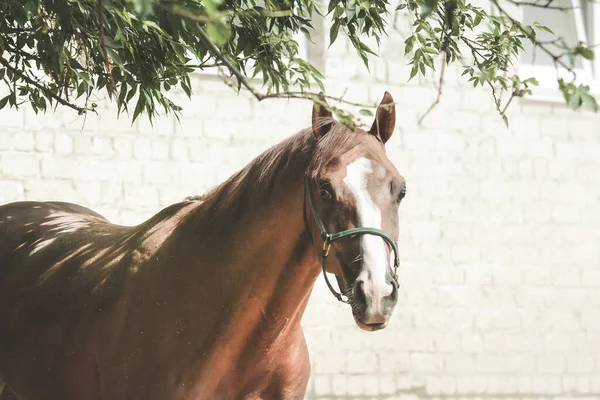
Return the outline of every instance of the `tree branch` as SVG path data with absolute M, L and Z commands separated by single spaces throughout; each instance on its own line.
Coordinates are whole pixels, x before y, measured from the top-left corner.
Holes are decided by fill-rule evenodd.
M 45 62 L 44 61 L 41 57 L 38 56 L 24 51 L 15 47 L 13 47 L 7 42 L 5 42 L 5 49 L 8 53 L 12 53 L 16 55 L 20 56 L 26 59 L 31 60 L 37 61 L 41 63 Z
M 226 57 L 218 48 L 202 28 L 198 28 L 198 33 L 200 37 L 214 57 L 221 61 L 234 76 L 235 76 L 239 83 L 248 89 L 255 98 L 260 101 L 265 99 L 265 95 L 260 93 L 252 86 L 247 77 L 242 74 Z
M 4 58 L 0 57 L 0 64 L 17 76 L 22 80 L 35 87 L 44 93 L 48 97 L 54 99 L 58 103 L 65 106 L 70 108 L 76 111 L 80 114 L 83 114 L 92 109 L 80 107 L 69 102 L 65 100 L 61 97 L 53 93 L 45 86 L 40 84 L 26 75 L 18 69 L 14 67 L 7 61 Z
M 447 63 L 446 60 L 445 53 L 439 53 L 443 56 L 442 59 L 442 65 L 440 70 L 440 74 L 438 87 L 438 91 L 436 99 L 419 119 L 416 125 L 420 126 L 423 121 L 428 114 L 438 105 L 441 99 L 443 90 L 445 72 Z
M 378 106 L 375 104 L 370 104 L 354 102 L 347 100 L 342 97 L 339 97 L 328 95 L 313 92 L 297 91 L 287 91 L 289 92 L 274 93 L 263 95 L 264 99 L 274 98 L 293 99 L 308 99 L 313 100 L 321 96 L 327 99 L 341 103 L 351 106 L 360 107 L 376 108 Z M 395 105 L 396 103 L 392 103 Z
M 99 29 L 100 39 L 100 44 L 104 61 L 104 67 L 107 74 L 109 78 L 107 87 L 107 91 L 110 99 L 112 97 L 114 87 L 114 83 L 110 69 L 110 66 L 108 54 L 106 46 L 104 33 L 103 14 L 103 0 L 98 0 Z
M 501 116 L 503 113 L 504 115 L 512 101 L 516 96 L 516 93 L 513 91 L 511 94 L 510 98 L 509 98 L 504 107 L 500 112 Z
M 552 4 L 555 0 L 547 0 L 543 2 L 539 1 L 527 1 L 509 0 L 505 0 L 512 4 L 518 6 L 528 6 L 540 8 L 550 9 L 562 11 L 568 11 L 581 8 L 579 7 L 572 7 L 564 6 L 566 7 L 558 6 L 553 6 Z
M 575 76 L 576 75 L 572 68 L 559 59 L 563 56 L 561 55 L 557 55 L 547 48 L 544 42 L 536 41 L 533 41 L 534 47 L 538 47 L 540 49 L 550 57 L 551 57 L 555 64 L 557 64 L 564 68 Z M 529 37 L 529 33 L 523 29 L 522 24 L 514 18 L 507 13 L 499 4 L 499 0 L 491 0 L 492 4 L 496 6 L 501 15 L 505 17 L 514 25 L 527 37 Z
M 368 104 L 353 102 L 346 100 L 341 97 L 330 96 L 319 93 L 300 91 L 289 91 L 281 93 L 276 93 L 264 94 L 255 89 L 248 78 L 231 63 L 212 41 L 203 29 L 199 27 L 199 36 L 206 45 L 215 58 L 221 62 L 239 82 L 246 89 L 259 101 L 272 98 L 284 98 L 289 99 L 293 98 L 300 99 L 310 99 L 318 103 L 322 103 L 319 99 L 320 96 L 328 99 L 349 105 L 359 107 L 377 108 L 377 104 Z M 322 105 L 328 106 L 324 102 Z

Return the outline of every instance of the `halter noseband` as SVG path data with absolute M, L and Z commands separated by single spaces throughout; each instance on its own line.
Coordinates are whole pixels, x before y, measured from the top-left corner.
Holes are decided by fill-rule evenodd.
M 380 229 L 368 227 L 362 227 L 350 229 L 332 234 L 328 233 L 322 221 L 317 214 L 314 200 L 309 185 L 308 179 L 305 179 L 304 192 L 303 215 L 306 232 L 310 239 L 311 243 L 313 242 L 312 236 L 306 213 L 306 198 L 308 192 L 308 197 L 312 215 L 315 222 L 319 230 L 323 244 L 320 257 L 322 269 L 326 284 L 334 296 L 342 303 L 351 303 L 347 296 L 342 293 L 337 292 L 330 283 L 327 275 L 325 266 L 327 257 L 329 253 L 332 243 L 338 240 L 349 236 L 369 234 L 379 236 L 391 247 L 394 252 L 394 266 L 391 272 L 397 289 L 399 287 L 398 276 L 399 259 L 397 245 L 390 235 Z

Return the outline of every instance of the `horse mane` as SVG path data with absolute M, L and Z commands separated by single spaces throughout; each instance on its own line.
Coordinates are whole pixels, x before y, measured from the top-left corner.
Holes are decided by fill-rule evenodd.
M 191 195 L 184 198 L 184 202 L 190 202 L 199 201 L 203 201 L 203 200 L 205 196 L 203 195 Z
M 339 156 L 358 144 L 366 132 L 360 130 L 354 131 L 334 121 L 331 130 L 323 137 L 317 141 L 311 128 L 304 129 L 267 150 L 258 156 L 247 165 L 224 182 L 210 190 L 206 194 L 198 196 L 189 196 L 184 200 L 201 202 L 199 206 L 208 211 L 206 217 L 210 220 L 221 220 L 225 218 L 237 219 L 242 211 L 267 201 L 277 183 L 279 178 L 283 177 L 299 168 L 303 169 L 307 177 L 314 178 L 325 167 L 336 163 Z

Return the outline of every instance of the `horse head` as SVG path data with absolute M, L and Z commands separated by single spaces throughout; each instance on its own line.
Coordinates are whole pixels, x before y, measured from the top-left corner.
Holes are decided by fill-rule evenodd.
M 398 285 L 396 273 L 398 258 L 396 243 L 398 236 L 398 209 L 406 191 L 406 183 L 386 154 L 385 145 L 392 136 L 395 125 L 395 106 L 391 95 L 386 92 L 377 110 L 371 130 L 352 129 L 335 121 L 327 108 L 323 97 L 313 106 L 312 130 L 317 142 L 306 176 L 307 207 L 311 207 L 312 223 L 306 222 L 317 250 L 320 254 L 323 271 L 335 274 L 341 293 L 335 291 L 325 275 L 328 286 L 339 300 L 350 304 L 355 321 L 361 329 L 372 331 L 384 328 L 388 322 L 398 298 Z

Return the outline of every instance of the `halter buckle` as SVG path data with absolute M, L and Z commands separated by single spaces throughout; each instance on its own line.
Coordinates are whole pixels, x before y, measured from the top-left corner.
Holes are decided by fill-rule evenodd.
M 331 246 L 331 242 L 327 239 L 325 239 L 323 243 L 322 254 L 322 258 L 326 258 L 328 256 Z

